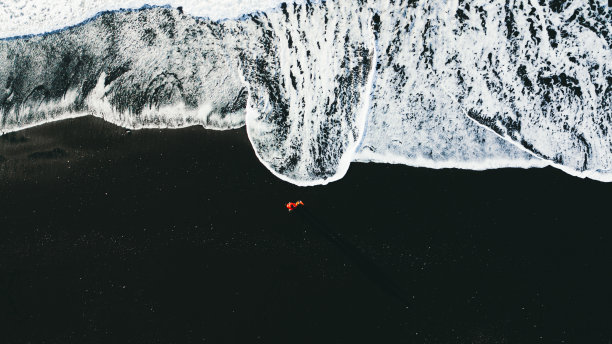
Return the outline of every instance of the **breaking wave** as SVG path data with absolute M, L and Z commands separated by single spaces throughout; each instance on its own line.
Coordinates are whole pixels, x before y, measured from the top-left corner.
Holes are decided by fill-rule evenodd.
M 257 156 L 268 169 L 281 178 L 298 185 L 324 184 L 343 177 L 352 161 L 394 163 L 433 168 L 460 168 L 475 169 L 554 166 L 574 175 L 604 181 L 612 181 L 612 90 L 611 11 L 598 1 L 514 0 L 498 1 L 333 0 L 279 5 L 276 9 L 223 20 L 196 17 L 179 8 L 149 6 L 138 10 L 104 12 L 80 25 L 43 35 L 0 40 L 0 131 L 8 132 L 66 117 L 93 115 L 128 128 L 174 128 L 197 125 L 220 130 L 245 126 Z

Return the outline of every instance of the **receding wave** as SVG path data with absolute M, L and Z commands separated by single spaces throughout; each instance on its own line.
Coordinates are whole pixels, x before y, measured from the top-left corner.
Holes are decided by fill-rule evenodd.
M 93 115 L 128 128 L 175 128 L 194 125 L 220 130 L 245 126 L 256 153 L 264 165 L 279 177 L 299 185 L 323 184 L 343 177 L 352 161 L 397 163 L 434 168 L 465 168 L 474 169 L 554 166 L 574 175 L 605 181 L 612 181 L 611 41 L 612 17 L 605 5 L 584 2 L 480 1 L 457 2 L 384 0 L 378 1 L 329 0 L 324 2 L 282 5 L 275 10 L 249 14 L 234 20 L 212 20 L 193 16 L 180 9 L 151 7 L 135 11 L 106 12 L 84 24 L 50 34 L 0 41 L 0 131 L 8 132 L 66 117 Z

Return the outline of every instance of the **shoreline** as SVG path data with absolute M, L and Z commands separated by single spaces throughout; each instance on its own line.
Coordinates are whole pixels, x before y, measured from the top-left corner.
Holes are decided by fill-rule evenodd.
M 488 160 L 480 162 L 448 161 L 433 161 L 421 158 L 410 158 L 382 155 L 375 153 L 363 152 L 358 154 L 349 164 L 347 171 L 355 164 L 375 164 L 402 165 L 410 168 L 439 169 L 452 170 L 481 171 L 511 169 L 539 169 L 549 167 L 559 170 L 574 178 L 586 179 L 597 182 L 606 183 L 612 182 L 612 176 L 602 172 L 590 171 L 577 172 L 572 169 L 538 157 L 534 155 L 534 159 L 529 163 L 510 160 Z M 22 135 L 30 130 L 40 127 L 45 128 L 58 122 L 61 127 L 65 121 L 87 118 L 83 121 L 100 121 L 105 123 L 107 127 L 115 127 L 112 131 L 129 131 L 154 130 L 164 131 L 171 130 L 202 130 L 204 136 L 210 131 L 226 132 L 224 131 L 244 131 L 246 136 L 246 125 L 237 128 L 223 129 L 207 128 L 199 124 L 180 127 L 173 127 L 161 128 L 151 127 L 129 128 L 107 121 L 101 117 L 89 114 L 74 114 L 66 116 L 62 116 L 41 124 L 34 124 L 23 128 L 6 131 L 0 134 L 0 139 L 12 135 Z M 346 175 L 346 171 L 341 175 L 318 183 L 312 182 L 304 182 L 296 183 L 277 173 L 267 170 L 278 178 L 288 183 L 302 187 L 324 186 L 342 179 Z M 264 162 L 258 158 L 261 164 L 265 166 Z M 257 152 L 253 151 L 253 155 L 257 156 Z

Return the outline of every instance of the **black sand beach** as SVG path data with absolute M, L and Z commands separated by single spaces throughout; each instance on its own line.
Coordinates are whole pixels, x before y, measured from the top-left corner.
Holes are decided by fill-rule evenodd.
M 325 186 L 302 188 L 283 182 L 267 171 L 255 157 L 244 129 L 220 132 L 195 127 L 178 130 L 153 130 L 129 131 L 90 117 L 51 123 L 0 137 L 0 320 L 2 343 L 468 343 L 609 343 L 612 339 L 612 237 L 610 222 L 612 184 L 579 179 L 554 169 L 472 171 L 419 169 L 405 166 L 354 163 L 344 179 Z M 303 199 L 308 209 L 394 279 L 411 299 L 407 309 L 369 278 L 331 243 L 284 208 L 286 201 Z

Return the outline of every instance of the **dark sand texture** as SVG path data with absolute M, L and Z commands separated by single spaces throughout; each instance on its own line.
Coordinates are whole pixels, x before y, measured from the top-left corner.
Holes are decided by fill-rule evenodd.
M 178 130 L 143 130 L 130 132 L 91 117 L 52 123 L 0 137 L 0 323 L 3 343 L 541 343 L 610 343 L 612 318 L 612 234 L 610 223 L 612 185 L 575 178 L 554 169 L 471 171 L 422 169 L 382 164 L 353 164 L 344 179 L 323 187 L 299 188 L 277 179 L 258 162 L 243 130 L 217 132 L 195 127 Z M 285 201 L 302 199 L 310 211 L 381 268 L 405 290 L 412 302 L 407 310 L 356 267 L 342 252 L 284 208 Z

